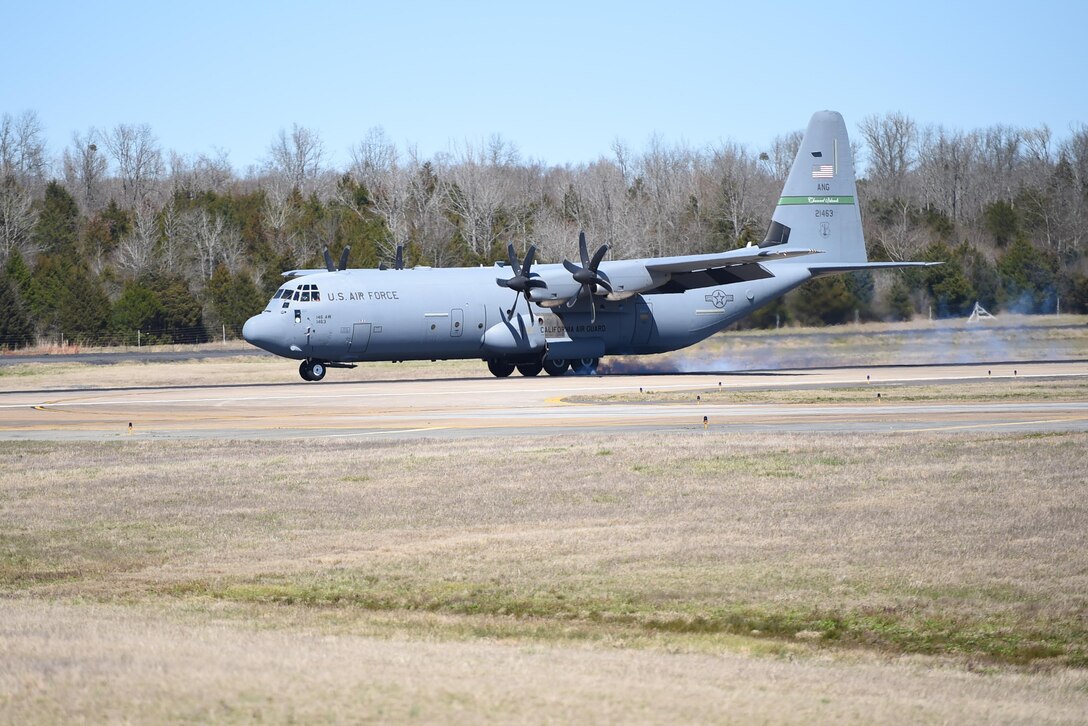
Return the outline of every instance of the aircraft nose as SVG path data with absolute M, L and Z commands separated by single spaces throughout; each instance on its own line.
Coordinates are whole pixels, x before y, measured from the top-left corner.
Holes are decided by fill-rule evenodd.
M 268 350 L 272 340 L 272 323 L 271 316 L 260 313 L 248 319 L 243 326 L 242 333 L 243 338 L 249 343 L 258 347 Z

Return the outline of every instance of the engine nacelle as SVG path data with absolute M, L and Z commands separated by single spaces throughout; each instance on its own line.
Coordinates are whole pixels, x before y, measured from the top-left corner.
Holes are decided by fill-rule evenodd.
M 546 345 L 544 327 L 529 315 L 519 314 L 494 325 L 484 331 L 482 347 L 485 352 L 499 356 L 509 357 L 531 353 L 542 353 Z

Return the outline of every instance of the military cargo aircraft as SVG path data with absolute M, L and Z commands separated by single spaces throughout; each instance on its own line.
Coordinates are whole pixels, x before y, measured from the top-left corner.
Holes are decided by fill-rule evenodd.
M 346 269 L 347 250 L 336 265 L 325 250 L 326 269 L 291 271 L 266 308 L 245 323 L 242 336 L 251 344 L 300 363 L 299 372 L 305 381 L 321 381 L 330 367 L 349 368 L 366 361 L 481 359 L 495 376 L 552 374 L 594 373 L 602 356 L 659 353 L 683 348 L 704 339 L 813 278 L 834 273 L 926 265 L 921 262 L 869 262 L 866 255 L 852 156 L 845 122 L 838 112 L 823 111 L 813 114 L 762 243 L 715 254 L 604 261 L 608 246 L 600 246 L 590 255 L 584 234 L 579 236 L 579 261 L 534 265 L 535 247 L 530 247 L 521 261 L 510 244 L 507 260 L 488 268 L 404 268 L 399 257 L 392 269 Z

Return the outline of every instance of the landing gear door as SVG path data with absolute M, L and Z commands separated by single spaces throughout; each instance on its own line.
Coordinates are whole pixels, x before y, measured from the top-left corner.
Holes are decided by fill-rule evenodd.
M 354 323 L 352 331 L 352 337 L 349 343 L 348 349 L 350 353 L 362 353 L 366 351 L 370 340 L 372 325 L 371 323 Z

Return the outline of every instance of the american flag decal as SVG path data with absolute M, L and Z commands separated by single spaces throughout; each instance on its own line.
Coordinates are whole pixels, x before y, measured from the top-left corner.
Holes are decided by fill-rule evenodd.
M 813 165 L 812 170 L 812 178 L 816 179 L 829 178 L 833 178 L 834 174 L 834 164 L 819 164 L 817 165 Z

